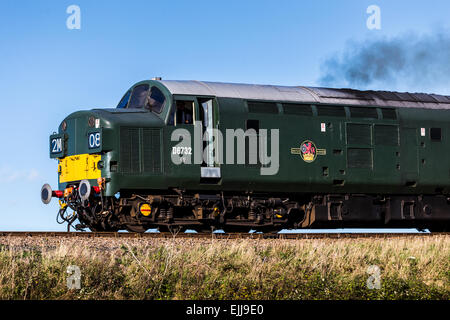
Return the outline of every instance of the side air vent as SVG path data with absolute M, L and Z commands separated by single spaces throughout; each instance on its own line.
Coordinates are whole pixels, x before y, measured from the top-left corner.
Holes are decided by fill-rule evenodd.
M 350 168 L 354 168 L 371 169 L 373 168 L 373 164 L 372 149 L 366 148 L 348 148 L 347 151 L 347 167 Z
M 398 119 L 397 118 L 396 111 L 395 109 L 391 109 L 383 108 L 381 109 L 382 113 L 383 119 L 394 120 Z
M 147 173 L 153 173 L 151 174 L 161 173 L 161 142 L 160 129 L 143 129 L 143 171 Z
M 277 114 L 278 112 L 277 104 L 272 102 L 264 102 L 252 101 L 248 101 L 247 103 L 249 112 L 252 113 L 264 113 Z
M 368 124 L 360 124 L 348 123 L 347 126 L 347 144 L 352 145 L 371 145 L 371 126 Z
M 322 116 L 339 117 L 345 117 L 346 115 L 344 107 L 338 106 L 317 106 L 318 116 Z
M 120 167 L 120 171 L 124 173 L 139 173 L 140 169 L 139 134 L 139 128 L 130 128 L 122 127 L 120 130 L 120 161 L 119 163 Z
M 392 125 L 375 125 L 374 128 L 374 136 L 375 144 L 377 145 L 394 146 L 398 146 L 399 144 L 399 133 L 398 126 Z
M 153 174 L 161 173 L 161 153 L 160 149 L 161 145 L 161 136 L 160 129 L 140 128 L 134 128 L 122 127 L 120 130 L 120 159 L 119 164 L 120 172 L 130 174 L 148 173 Z
M 374 119 L 378 119 L 377 109 L 376 108 L 360 107 L 350 107 L 350 113 L 352 118 L 357 118 Z
M 283 110 L 285 114 L 299 115 L 304 116 L 312 116 L 312 110 L 311 105 L 301 104 L 294 104 L 288 103 L 290 104 L 283 104 Z

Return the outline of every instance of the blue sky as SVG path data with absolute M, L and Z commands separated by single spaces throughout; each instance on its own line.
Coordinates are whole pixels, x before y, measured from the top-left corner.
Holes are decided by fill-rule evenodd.
M 39 198 L 40 187 L 46 182 L 57 185 L 56 162 L 48 158 L 48 138 L 65 116 L 76 110 L 103 107 L 114 107 L 127 88 L 137 81 L 157 76 L 167 79 L 185 79 L 289 85 L 319 85 L 321 66 L 326 59 L 341 51 L 352 41 L 367 41 L 379 37 L 393 37 L 406 33 L 426 34 L 449 29 L 450 2 L 446 1 L 348 1 L 194 1 L 79 1 L 13 1 L 1 0 L 0 5 L 0 80 L 2 120 L 0 126 L 0 141 L 2 153 L 0 160 L 0 230 L 65 230 L 55 222 L 57 204 L 43 205 Z M 81 30 L 69 30 L 66 26 L 66 8 L 73 3 L 81 8 Z M 370 30 L 366 27 L 367 7 L 374 4 L 381 8 L 381 30 Z M 434 88 L 414 86 L 410 91 L 430 91 L 450 94 L 446 87 L 438 85 Z M 399 83 L 397 87 L 387 86 L 372 89 L 407 90 Z

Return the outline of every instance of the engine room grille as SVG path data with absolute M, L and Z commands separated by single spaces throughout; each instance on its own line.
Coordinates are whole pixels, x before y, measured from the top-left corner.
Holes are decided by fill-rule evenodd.
M 398 126 L 390 125 L 375 125 L 374 128 L 374 133 L 375 143 L 376 145 L 397 146 L 399 145 L 399 133 Z
M 120 130 L 120 160 L 119 164 L 121 172 L 129 174 L 149 173 L 154 174 L 161 173 L 161 153 L 160 148 L 161 144 L 160 137 L 161 139 L 160 129 L 140 128 L 134 128 L 122 127 Z
M 347 144 L 351 145 L 353 144 L 362 145 L 366 145 L 370 146 L 372 141 L 371 128 L 371 126 L 367 124 L 361 124 L 347 123 Z
M 373 162 L 372 149 L 366 148 L 348 148 L 347 151 L 347 167 L 349 168 L 353 168 L 372 169 L 373 167 Z
M 160 129 L 143 129 L 143 171 L 147 173 L 161 173 L 161 156 L 160 152 L 161 148 L 160 149 L 161 144 L 160 139 Z
M 119 162 L 122 173 L 140 173 L 140 164 L 139 160 L 140 156 L 139 143 L 139 128 L 121 128 L 120 131 L 120 162 Z

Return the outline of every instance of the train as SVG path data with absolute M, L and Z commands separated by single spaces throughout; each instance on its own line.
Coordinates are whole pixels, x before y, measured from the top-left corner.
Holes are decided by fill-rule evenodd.
M 124 94 L 116 108 L 95 109 L 75 112 L 63 119 L 56 132 L 49 136 L 50 158 L 58 160 L 58 185 L 55 191 L 46 183 L 41 190 L 41 199 L 46 205 L 55 197 L 59 202 L 57 221 L 78 230 L 143 232 L 156 228 L 162 231 L 194 229 L 200 232 L 222 229 L 226 232 L 276 232 L 282 229 L 325 228 L 415 228 L 420 230 L 447 231 L 450 225 L 450 96 L 433 94 L 310 87 L 229 83 L 152 78 L 135 84 Z

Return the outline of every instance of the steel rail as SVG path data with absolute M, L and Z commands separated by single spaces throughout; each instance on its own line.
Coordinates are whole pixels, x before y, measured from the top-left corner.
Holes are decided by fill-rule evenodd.
M 450 236 L 450 232 L 424 233 L 319 233 L 283 233 L 279 234 L 273 233 L 183 233 L 173 234 L 169 232 L 153 233 L 114 232 L 70 232 L 48 231 L 0 231 L 0 237 L 58 237 L 91 238 L 169 238 L 216 239 L 337 239 L 360 238 L 387 238 L 410 237 L 419 237 Z

